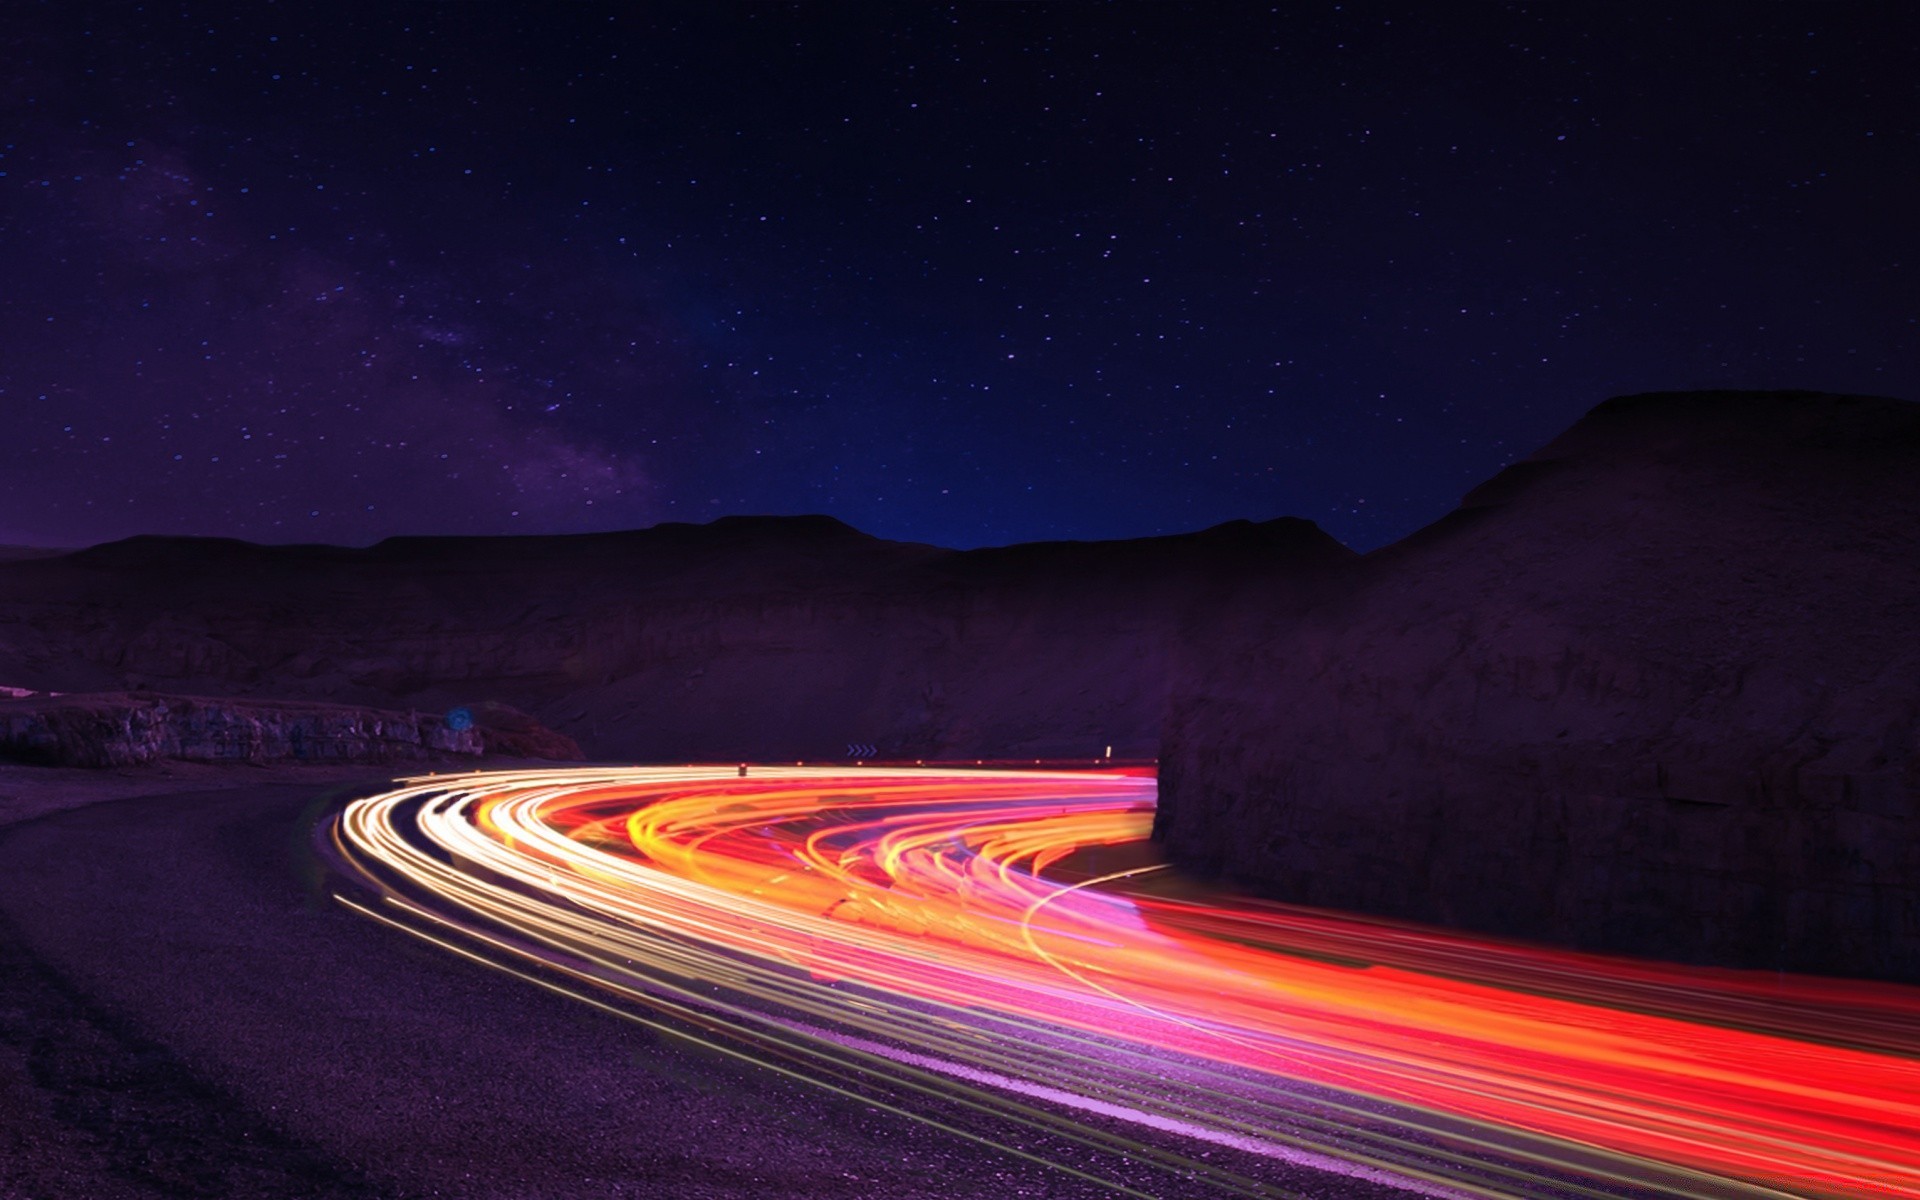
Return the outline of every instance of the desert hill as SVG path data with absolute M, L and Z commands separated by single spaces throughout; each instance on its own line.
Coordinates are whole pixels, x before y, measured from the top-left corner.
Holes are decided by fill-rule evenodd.
M 1058 543 L 961 552 L 873 538 L 827 517 L 739 518 L 614 534 L 550 537 L 393 539 L 368 548 L 257 545 L 220 539 L 140 537 L 56 557 L 0 563 L 0 684 L 61 692 L 151 691 L 433 712 L 488 701 L 504 702 L 575 738 L 590 756 L 623 759 L 841 759 L 855 742 L 891 758 L 1152 755 L 1158 742 L 1169 640 L 1185 615 L 1234 590 L 1287 598 L 1354 556 L 1307 521 L 1237 522 L 1190 535 L 1101 543 Z
M 1603 949 L 1788 970 L 1920 978 L 1920 404 L 1793 392 L 1636 395 L 1606 402 L 1538 453 L 1481 486 L 1444 520 L 1355 564 L 1340 591 L 1305 615 L 1266 619 L 1248 609 L 1196 632 L 1185 645 L 1163 751 L 1159 833 L 1175 858 L 1247 882 L 1279 898 Z

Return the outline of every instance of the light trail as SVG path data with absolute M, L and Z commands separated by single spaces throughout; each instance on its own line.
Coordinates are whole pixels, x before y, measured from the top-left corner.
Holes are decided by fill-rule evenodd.
M 1117 1155 L 1232 1194 L 1282 1194 L 1272 1164 L 1291 1164 L 1426 1196 L 1920 1197 L 1920 992 L 1891 986 L 1688 969 L 1503 944 L 1367 919 L 1155 888 L 1155 869 L 1138 861 L 1150 827 L 1154 780 L 1117 772 L 762 769 L 744 780 L 725 768 L 513 772 L 421 778 L 348 805 L 332 830 L 335 857 L 372 894 L 353 908 L 540 984 L 996 1145 L 1034 1137 L 1055 1151 L 1018 1151 L 1121 1186 L 1111 1172 L 1068 1164 L 1058 1147 Z

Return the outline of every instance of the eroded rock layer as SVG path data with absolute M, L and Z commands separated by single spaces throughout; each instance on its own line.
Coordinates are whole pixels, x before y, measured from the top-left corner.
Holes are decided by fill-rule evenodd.
M 404 762 L 514 751 L 491 743 L 479 724 L 452 722 L 438 714 L 408 713 L 315 703 L 226 700 L 146 693 L 142 694 L 77 694 L 0 701 L 0 759 L 61 766 L 116 767 L 164 761 L 269 763 L 280 762 Z M 546 757 L 580 757 L 577 749 L 547 730 Z

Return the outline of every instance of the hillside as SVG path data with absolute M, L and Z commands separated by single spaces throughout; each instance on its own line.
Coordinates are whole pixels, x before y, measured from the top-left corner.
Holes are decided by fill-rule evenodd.
M 1456 513 L 1357 564 L 1339 594 L 1300 619 L 1246 612 L 1198 631 L 1185 648 L 1164 743 L 1158 832 L 1175 858 L 1286 899 L 1601 949 L 1769 968 L 1920 979 L 1920 406 L 1893 400 L 1794 393 L 1693 393 L 1609 400 L 1546 447 L 1470 494 Z
M 1238 522 L 1190 535 L 1104 543 L 1061 543 L 961 552 L 875 539 L 826 517 L 728 519 L 615 534 L 562 537 L 394 539 L 363 550 L 145 536 L 61 556 L 0 564 L 0 685 L 67 692 L 157 691 L 431 711 L 502 701 L 575 738 L 589 756 L 632 760 L 844 758 L 854 742 L 891 758 L 1152 755 L 1163 712 L 1168 643 L 1183 617 L 1233 589 L 1286 597 L 1353 556 L 1306 521 Z

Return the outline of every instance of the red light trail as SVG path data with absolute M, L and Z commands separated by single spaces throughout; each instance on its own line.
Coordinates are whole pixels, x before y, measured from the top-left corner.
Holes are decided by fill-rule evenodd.
M 1920 992 L 1899 987 L 1669 966 L 1519 946 L 1356 917 L 1295 909 L 1174 886 L 1145 856 L 1155 781 L 1120 772 L 760 769 L 745 779 L 729 768 L 510 772 L 417 779 L 347 806 L 332 834 L 336 857 L 372 894 L 342 902 L 458 952 L 637 1019 L 999 1145 L 1014 1126 L 1202 1179 L 1224 1193 L 1272 1194 L 1261 1164 L 1288 1163 L 1431 1196 L 1920 1196 Z

